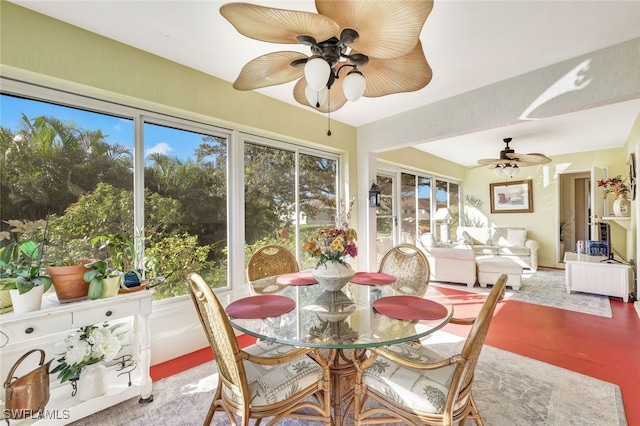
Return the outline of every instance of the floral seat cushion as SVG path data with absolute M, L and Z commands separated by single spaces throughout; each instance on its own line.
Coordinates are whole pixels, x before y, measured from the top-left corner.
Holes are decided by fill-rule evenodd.
M 388 397 L 392 398 L 400 404 L 418 411 L 432 413 L 442 413 L 444 409 L 446 398 L 455 368 L 451 366 L 431 371 L 422 371 L 401 367 L 397 364 L 383 357 L 379 356 L 373 366 L 365 371 L 363 375 L 363 383 Z M 412 361 L 427 363 L 443 359 L 444 357 L 418 343 L 411 342 L 389 346 L 388 349 L 393 351 Z
M 314 384 L 323 377 L 323 370 L 311 357 L 304 356 L 290 362 L 273 366 L 264 366 L 245 361 L 244 365 L 251 398 L 251 405 L 258 406 L 273 404 L 284 400 L 297 391 Z M 275 357 L 280 356 L 296 348 L 291 346 L 262 341 L 245 349 L 245 351 L 253 355 L 265 357 Z M 237 402 L 240 397 L 228 388 L 224 388 L 224 392 Z

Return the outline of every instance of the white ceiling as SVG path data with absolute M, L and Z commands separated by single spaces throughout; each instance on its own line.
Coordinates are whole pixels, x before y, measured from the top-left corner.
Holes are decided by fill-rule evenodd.
M 331 114 L 334 119 L 356 127 L 532 71 L 640 36 L 640 2 L 636 0 L 619 1 L 607 0 L 531 1 L 437 0 L 421 34 L 425 54 L 433 70 L 433 79 L 428 86 L 417 92 L 391 95 L 380 98 L 364 98 Z M 276 45 L 243 37 L 219 14 L 219 7 L 227 1 L 150 1 L 94 1 L 11 0 L 17 4 L 231 82 L 235 80 L 244 64 L 257 56 L 277 50 L 297 50 L 309 54 L 308 48 L 301 45 Z M 475 165 L 478 158 L 495 158 L 504 146 L 502 138 L 513 137 L 512 147 L 518 152 L 542 152 L 551 157 L 558 154 L 623 146 L 635 119 L 640 111 L 640 99 L 503 128 L 422 144 L 418 148 L 464 165 Z M 283 8 L 315 12 L 314 1 L 248 1 L 252 3 Z M 264 94 L 301 107 L 292 97 L 293 83 L 258 90 Z

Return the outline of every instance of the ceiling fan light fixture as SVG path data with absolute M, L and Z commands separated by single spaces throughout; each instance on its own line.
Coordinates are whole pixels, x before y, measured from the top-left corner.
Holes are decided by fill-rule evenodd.
M 354 102 L 360 99 L 364 93 L 366 86 L 366 82 L 361 72 L 356 69 L 354 69 L 348 73 L 343 83 L 343 88 L 344 94 L 349 101 Z
M 496 164 L 492 169 L 494 173 L 496 176 L 500 176 L 501 175 L 503 170 L 501 166 L 502 165 Z
M 509 164 L 505 166 L 505 174 L 509 177 L 513 177 L 515 173 L 515 170 L 512 164 Z
M 304 68 L 304 72 L 307 83 L 312 89 L 318 92 L 322 90 L 327 85 L 331 72 L 331 68 L 328 62 L 319 55 L 313 55 L 308 60 Z
M 308 84 L 305 88 L 305 95 L 310 105 L 314 106 L 317 108 L 321 107 L 326 102 L 328 89 L 325 85 L 320 91 L 313 90 Z
M 519 175 L 520 169 L 517 164 L 514 163 L 511 168 L 511 177 Z

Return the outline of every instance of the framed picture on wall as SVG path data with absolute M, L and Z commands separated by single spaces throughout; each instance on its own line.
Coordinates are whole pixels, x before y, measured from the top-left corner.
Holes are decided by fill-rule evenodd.
M 490 184 L 491 213 L 516 213 L 533 212 L 532 183 L 531 179 L 524 181 L 516 181 L 500 183 L 494 183 Z

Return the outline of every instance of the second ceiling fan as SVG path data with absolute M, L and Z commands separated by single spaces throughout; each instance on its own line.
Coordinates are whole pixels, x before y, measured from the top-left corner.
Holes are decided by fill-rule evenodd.
M 497 176 L 504 172 L 508 176 L 515 176 L 519 173 L 519 169 L 522 167 L 532 166 L 544 164 L 551 162 L 551 159 L 543 154 L 539 153 L 520 154 L 515 152 L 515 150 L 509 147 L 509 144 L 512 140 L 512 138 L 506 138 L 502 141 L 507 145 L 500 153 L 500 157 L 496 159 L 482 159 L 478 160 L 478 164 L 483 165 L 491 165 L 491 168 Z

